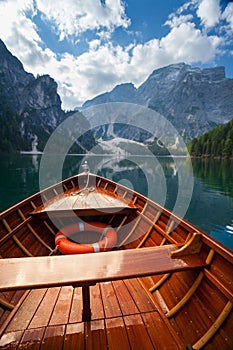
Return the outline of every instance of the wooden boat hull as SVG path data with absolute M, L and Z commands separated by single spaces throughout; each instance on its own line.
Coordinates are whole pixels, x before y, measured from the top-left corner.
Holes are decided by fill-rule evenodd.
M 232 271 L 233 255 L 231 251 L 194 226 L 145 197 L 107 179 L 89 173 L 88 188 L 87 187 L 87 174 L 83 173 L 53 186 L 27 199 L 2 213 L 0 217 L 0 275 L 1 281 L 0 292 L 0 349 L 7 349 L 40 349 L 114 349 L 120 346 L 126 349 L 229 349 L 233 348 L 233 339 L 232 335 L 233 321 L 232 309 L 233 295 Z M 61 227 L 68 225 L 76 220 L 87 222 L 102 222 L 114 228 L 117 233 L 117 244 L 111 252 L 64 256 L 56 250 L 54 237 Z

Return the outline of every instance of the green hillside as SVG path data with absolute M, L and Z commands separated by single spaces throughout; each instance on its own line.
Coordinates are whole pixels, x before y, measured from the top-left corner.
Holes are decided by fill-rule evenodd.
M 233 118 L 231 121 L 224 125 L 217 126 L 217 127 L 204 134 L 200 138 L 195 138 L 189 142 L 188 146 L 188 150 L 191 156 L 220 157 L 233 158 Z

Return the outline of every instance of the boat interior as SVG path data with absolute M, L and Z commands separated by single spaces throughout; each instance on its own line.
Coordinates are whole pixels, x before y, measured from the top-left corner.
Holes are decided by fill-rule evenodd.
M 218 349 L 227 350 L 233 349 L 233 317 L 232 313 L 233 293 L 232 273 L 233 253 L 197 228 L 141 195 L 99 176 L 90 175 L 88 189 L 85 184 L 86 174 L 68 179 L 33 196 L 0 214 L 0 255 L 1 259 L 0 272 L 1 277 L 0 296 L 0 349 L 61 349 L 65 350 L 80 349 L 143 349 L 186 350 L 197 349 L 214 350 Z M 78 221 L 90 223 L 97 222 L 110 226 L 117 232 L 117 245 L 110 251 L 76 255 L 64 255 L 56 248 L 55 239 L 59 227 L 65 227 Z M 100 233 L 86 232 L 78 232 L 79 243 L 85 242 L 92 244 L 100 239 Z

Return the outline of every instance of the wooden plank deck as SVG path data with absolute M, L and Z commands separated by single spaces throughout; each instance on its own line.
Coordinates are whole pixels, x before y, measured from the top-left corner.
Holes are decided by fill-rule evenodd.
M 176 336 L 168 328 L 162 317 L 158 312 L 152 299 L 136 279 L 131 280 L 108 282 L 91 287 L 92 302 L 98 306 L 93 309 L 93 320 L 89 322 L 82 322 L 80 315 L 74 320 L 74 314 L 81 310 L 81 305 L 80 288 L 66 287 L 32 290 L 17 312 L 0 340 L 0 346 L 1 350 L 10 349 L 23 349 L 27 348 L 34 349 L 54 349 L 58 350 L 87 349 L 99 350 L 106 349 L 129 349 L 133 350 L 144 349 L 159 349 L 165 350 L 168 343 L 172 350 L 182 350 L 182 345 L 177 340 Z M 49 300 L 53 300 L 52 305 L 44 316 L 44 306 Z M 58 309 L 62 315 L 65 309 L 65 315 L 58 317 Z M 166 340 L 161 338 L 161 334 L 165 334 Z M 30 312 L 27 310 L 30 304 Z M 104 291 L 108 291 L 106 296 Z M 140 299 L 141 303 L 137 304 Z
M 138 208 L 132 204 L 122 198 L 119 200 L 116 194 L 112 193 L 111 192 L 111 196 L 107 190 L 92 187 L 83 191 L 77 191 L 76 189 L 72 189 L 63 194 L 57 196 L 43 205 L 36 209 L 31 213 L 34 215 L 41 215 L 45 214 L 51 217 L 65 217 L 70 216 L 74 211 L 78 216 L 95 215 L 103 215 L 103 214 L 120 212 L 126 214 L 133 210 L 137 210 Z

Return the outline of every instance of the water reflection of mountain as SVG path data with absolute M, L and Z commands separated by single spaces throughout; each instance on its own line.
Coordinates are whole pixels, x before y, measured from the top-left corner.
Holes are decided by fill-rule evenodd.
M 107 157 L 90 159 L 88 161 L 92 168 L 98 169 L 98 174 L 113 180 L 129 187 L 151 199 L 172 210 L 176 202 L 177 196 L 182 191 L 179 191 L 179 182 L 182 178 L 182 174 L 188 174 L 185 178 L 189 177 L 187 164 L 187 159 L 183 158 L 179 158 L 174 159 L 171 157 L 147 157 L 131 156 L 126 159 L 122 158 Z M 98 162 L 98 164 L 93 165 L 93 161 Z M 190 188 L 192 190 L 191 185 Z
M 188 181 L 193 178 L 190 164 L 185 158 L 153 157 L 143 157 L 131 156 L 126 159 L 116 155 L 106 156 L 99 155 L 75 156 L 68 155 L 65 159 L 62 170 L 64 178 L 74 175 L 83 170 L 81 166 L 86 159 L 90 167 L 90 171 L 126 185 L 179 214 L 182 204 L 187 211 L 183 214 L 185 218 L 233 249 L 233 233 L 226 228 L 233 225 L 233 180 L 232 176 L 233 170 L 233 161 L 205 160 L 193 160 L 194 183 Z M 0 155 L 0 211 L 25 198 L 39 190 L 39 174 L 41 155 L 25 155 Z M 52 156 L 54 162 L 58 161 L 62 155 Z M 187 197 L 185 192 L 180 191 L 185 187 L 190 190 Z M 50 162 L 50 171 L 54 172 L 53 162 Z
M 193 159 L 192 162 L 194 176 L 204 183 L 209 185 L 212 188 L 221 192 L 221 194 L 227 195 L 233 197 L 233 160 L 227 159 L 222 160 L 218 159 Z

